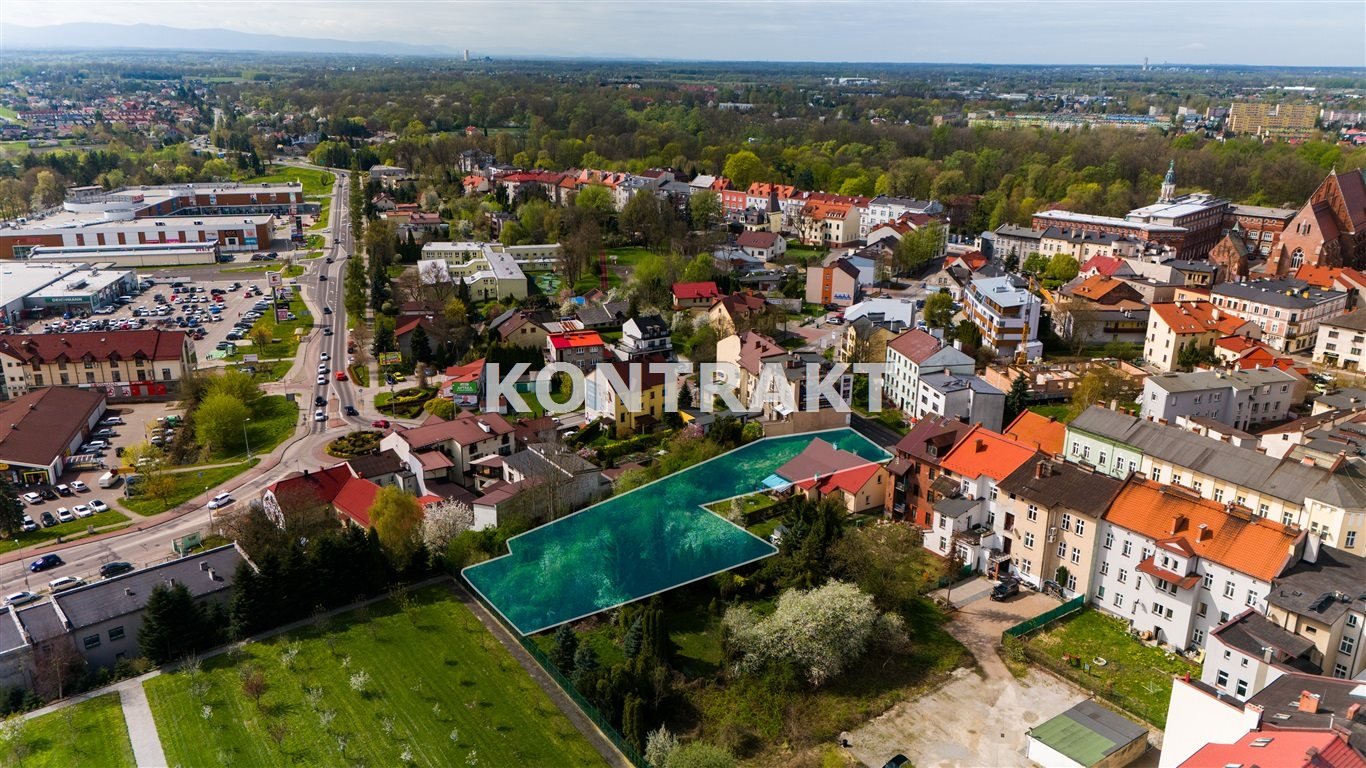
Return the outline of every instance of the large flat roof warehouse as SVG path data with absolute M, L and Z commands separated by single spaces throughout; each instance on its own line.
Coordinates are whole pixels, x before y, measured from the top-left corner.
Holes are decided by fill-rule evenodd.
M 154 243 L 130 245 L 94 246 L 38 246 L 29 252 L 28 262 L 69 262 L 76 261 L 89 263 L 96 260 L 111 266 L 129 266 L 133 267 L 216 263 L 220 254 L 216 239 L 208 242 L 174 243 Z
M 22 299 L 76 271 L 82 265 L 66 263 L 50 263 L 34 264 L 0 259 L 0 308 Z
M 30 294 L 31 298 L 48 300 L 65 297 L 86 297 L 100 292 L 131 277 L 132 273 L 126 269 L 99 270 L 80 265 L 78 269 L 72 273 Z
M 674 588 L 776 554 L 776 547 L 702 507 L 706 504 L 763 490 L 763 481 L 818 439 L 875 463 L 891 458 L 885 451 L 852 429 L 842 429 L 762 439 L 510 539 L 508 555 L 468 567 L 461 572 L 474 589 L 522 634 L 529 635 Z

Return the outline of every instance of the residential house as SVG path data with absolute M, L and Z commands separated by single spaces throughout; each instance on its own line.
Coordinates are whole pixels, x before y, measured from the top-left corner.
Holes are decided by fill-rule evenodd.
M 1320 436 L 1330 436 L 1339 426 L 1357 421 L 1366 402 L 1358 402 L 1346 408 L 1334 408 L 1268 428 L 1259 433 L 1257 447 L 1260 452 L 1278 459 L 1293 455 L 1297 458 L 1306 455 L 1314 456 L 1317 464 L 1321 460 L 1318 455 L 1326 456 L 1331 453 L 1332 458 L 1326 462 L 1330 464 L 1346 446 L 1354 444 L 1355 440 L 1344 436 L 1332 439 L 1318 450 L 1310 451 L 1308 444 L 1313 442 Z M 1352 427 L 1354 431 L 1360 427 Z
M 1178 650 L 1203 646 L 1210 631 L 1249 607 L 1264 611 L 1272 582 L 1298 560 L 1304 550 L 1305 532 L 1252 514 L 1249 510 L 1203 498 L 1181 487 L 1136 476 L 1129 476 L 1100 523 L 1101 556 L 1092 575 L 1096 587 L 1088 595 L 1093 606 L 1124 619 L 1146 639 L 1154 639 Z
M 900 220 L 904 217 L 913 215 L 927 218 L 942 214 L 944 209 L 941 203 L 931 200 L 919 200 L 879 195 L 866 202 L 865 212 L 860 218 L 860 236 L 867 239 L 871 231 L 879 226 Z
M 628 319 L 622 326 L 622 336 L 615 349 L 617 358 L 626 361 L 633 361 L 648 357 L 653 357 L 663 361 L 671 360 L 673 356 L 671 333 L 668 326 L 660 315 L 644 315 Z
M 1094 257 L 1125 258 L 1136 256 L 1142 249 L 1142 243 L 1136 239 L 1117 233 L 1091 231 L 1079 229 L 1065 229 L 1051 225 L 1040 234 L 1038 245 L 1038 254 L 1051 257 L 1058 254 L 1069 255 L 1081 265 Z
M 171 399 L 178 395 L 182 381 L 189 378 L 198 367 L 194 346 L 185 332 L 150 329 L 75 333 L 20 334 L 0 336 L 0 400 L 16 397 L 36 389 L 58 386 L 100 390 L 109 401 L 125 401 Z
M 609 359 L 606 345 L 599 333 L 595 331 L 576 330 L 548 334 L 546 340 L 547 360 L 551 363 L 567 363 L 575 366 L 585 372 L 589 372 L 599 363 Z
M 993 256 L 1000 261 L 1014 261 L 1021 265 L 1031 254 L 1042 253 L 1040 243 L 1044 230 L 1007 224 L 1003 224 L 995 230 Z
M 1097 538 L 1104 513 L 1123 485 L 1122 481 L 1095 473 L 1087 469 L 1041 456 L 1022 464 L 1000 482 L 996 504 L 1003 532 L 1002 555 L 1008 555 L 1012 572 L 1035 588 L 1042 588 L 1044 581 L 1054 581 L 1069 594 L 1086 594 L 1091 587 L 1091 574 L 1097 550 Z
M 721 292 L 714 282 L 709 281 L 703 282 L 690 282 L 674 283 L 672 287 L 673 309 L 707 309 L 722 296 Z
M 1020 467 L 1038 455 L 1034 448 L 1023 445 L 976 424 L 955 446 L 940 464 L 944 472 L 959 483 L 958 495 L 939 500 L 934 507 L 934 526 L 924 537 L 925 546 L 940 556 L 948 557 L 955 548 L 962 561 L 980 571 L 995 572 L 1007 557 L 1003 550 L 1003 518 L 997 514 L 998 484 Z
M 739 329 L 748 328 L 752 325 L 755 318 L 766 311 L 767 301 L 762 295 L 747 292 L 724 296 L 714 301 L 708 309 L 709 321 L 719 335 L 723 336 L 736 333 Z
M 1001 432 L 1007 437 L 1023 445 L 1033 446 L 1039 451 L 1049 456 L 1061 455 L 1064 451 L 1066 443 L 1066 425 L 1051 416 L 1047 416 L 1025 409 Z
M 845 322 L 850 323 L 866 318 L 876 327 L 884 328 L 894 333 L 900 333 L 915 327 L 916 302 L 910 299 L 890 298 L 876 298 L 862 301 L 847 308 L 842 314 Z
M 423 316 L 408 320 L 394 329 L 394 337 L 400 353 L 406 357 L 411 358 L 413 353 L 412 346 L 412 341 L 415 331 L 420 327 L 428 339 L 428 350 L 432 348 L 431 336 L 433 331 L 433 320 L 429 317 Z
M 1003 357 L 1013 357 L 1022 354 L 1028 359 L 1039 358 L 1042 353 L 1042 345 L 1038 338 L 1041 303 L 1038 297 L 1012 276 L 981 278 L 971 281 L 964 296 L 964 314 L 981 332 L 984 347 Z
M 789 353 L 769 337 L 753 331 L 748 331 L 741 334 L 733 334 L 722 339 L 717 344 L 716 362 L 734 364 L 739 372 L 737 396 L 741 404 L 747 408 L 759 397 L 766 399 L 757 414 L 771 420 L 789 417 L 789 413 L 782 410 L 789 404 L 800 410 L 806 410 L 808 366 L 815 365 L 820 377 L 828 376 L 831 364 L 820 355 Z M 846 403 L 851 399 L 853 376 L 846 371 L 835 384 L 835 389 Z M 818 404 L 819 409 L 831 406 L 823 396 Z M 786 404 L 775 404 L 772 400 L 785 400 Z
M 748 231 L 740 234 L 736 240 L 736 246 L 752 257 L 757 258 L 765 262 L 777 261 L 786 251 L 786 241 L 778 232 Z
M 1366 637 L 1366 594 L 1361 587 L 1366 581 L 1366 558 L 1331 547 L 1318 545 L 1311 539 L 1307 544 L 1304 557 L 1275 579 L 1267 599 L 1266 621 L 1292 636 L 1283 644 L 1311 666 L 1295 665 L 1296 669 L 1343 679 L 1358 679 L 1366 669 L 1366 653 L 1362 650 Z M 1252 693 L 1264 687 L 1260 680 L 1253 679 Z
M 889 477 L 884 466 L 847 451 L 843 451 L 820 439 L 815 439 L 794 458 L 773 472 L 783 482 L 772 484 L 783 489 L 790 489 L 814 502 L 832 496 L 848 514 L 859 514 L 883 506 Z
M 509 310 L 490 322 L 488 330 L 499 342 L 519 347 L 529 347 L 540 348 L 546 346 L 548 333 L 544 326 L 536 319 L 536 315 L 525 310 Z
M 1187 350 L 1186 359 L 1193 359 L 1202 355 L 1213 356 L 1215 344 L 1219 339 L 1229 336 L 1260 338 L 1262 332 L 1258 326 L 1209 302 L 1199 301 L 1153 304 L 1149 313 L 1147 335 L 1144 342 L 1144 361 L 1159 371 L 1170 372 L 1183 367 L 1182 353 Z
M 1147 374 L 1144 370 L 1123 360 L 1111 359 L 1096 359 L 1078 362 L 1055 363 L 995 364 L 987 366 L 982 375 L 985 380 L 1002 391 L 1009 391 L 1018 377 L 1022 376 L 1026 379 L 1029 403 L 1072 400 L 1074 389 L 1087 374 L 1094 372 L 1120 379 L 1135 392 L 1140 391 Z
M 1143 343 L 1147 328 L 1149 309 L 1139 292 L 1125 281 L 1099 274 L 1084 278 L 1079 277 L 1050 296 L 1051 300 L 1050 310 L 1056 332 L 1062 337 L 1081 344 L 1104 344 L 1112 342 Z
M 1343 315 L 1325 320 L 1318 326 L 1313 352 L 1313 361 L 1318 364 L 1342 368 L 1352 371 L 1363 371 L 1362 363 L 1366 358 L 1366 309 L 1358 309 Z
M 510 523 L 540 523 L 559 518 L 585 507 L 610 493 L 610 485 L 599 468 L 561 443 L 532 443 L 525 449 L 509 455 L 491 454 L 475 461 L 473 469 L 483 488 L 483 493 L 473 501 L 474 529 L 480 530 Z
M 1222 311 L 1256 324 L 1261 330 L 1261 339 L 1276 351 L 1291 354 L 1309 349 L 1315 344 L 1320 323 L 1346 313 L 1348 294 L 1340 291 L 1320 289 L 1296 280 L 1264 280 L 1251 282 L 1220 284 L 1212 289 L 1211 302 Z
M 807 267 L 805 298 L 806 302 L 823 306 L 849 307 L 859 299 L 862 286 L 859 267 L 849 258 L 841 258 L 828 265 Z
M 514 450 L 513 425 L 497 413 L 476 414 L 466 413 L 449 420 L 407 429 L 397 428 L 381 440 L 380 450 L 392 450 L 402 459 L 417 478 L 423 495 L 432 493 L 432 489 L 446 482 L 469 486 L 473 482 L 471 466 L 475 460 L 494 454 L 509 456 Z
M 911 414 L 916 419 L 934 415 L 960 419 L 999 432 L 1001 428 L 1004 410 L 1005 394 L 975 374 L 957 374 L 938 371 L 921 371 L 916 398 Z
M 1204 416 L 1240 430 L 1246 430 L 1259 424 L 1286 420 L 1291 408 L 1303 403 L 1306 381 L 1302 376 L 1274 368 L 1224 371 L 1205 371 L 1161 373 L 1147 377 L 1140 400 L 1142 417 L 1151 420 L 1163 420 L 1174 423 L 1181 417 Z
M 888 515 L 894 520 L 903 520 L 927 529 L 934 526 L 934 505 L 941 499 L 959 493 L 959 483 L 951 477 L 944 475 L 941 466 L 942 460 L 959 441 L 971 430 L 972 426 L 958 420 L 932 416 L 917 421 L 903 438 L 891 448 L 895 458 L 887 465 L 891 480 L 885 505 Z
M 373 483 L 381 488 L 391 486 L 397 487 L 414 496 L 420 495 L 420 490 L 415 475 L 407 464 L 392 449 L 362 456 L 354 457 L 345 462 L 356 476 Z
M 588 374 L 585 381 L 585 417 L 587 421 L 600 420 L 609 423 L 617 437 L 648 433 L 662 424 L 665 415 L 664 406 L 665 374 L 649 372 L 645 363 L 631 364 L 623 362 L 614 362 L 609 365 L 599 366 Z
M 846 202 L 810 200 L 802 207 L 797 230 L 800 241 L 805 245 L 818 245 L 828 247 L 843 247 L 852 245 L 860 239 L 859 209 L 854 203 Z
M 948 373 L 959 376 L 970 376 L 975 373 L 976 361 L 954 346 L 947 345 L 940 339 L 923 330 L 915 329 L 901 334 L 887 343 L 883 386 L 885 395 L 893 406 L 908 412 L 914 411 L 918 405 L 920 394 L 920 379 L 922 372 Z
M 836 362 L 848 363 L 861 362 L 881 362 L 885 360 L 887 344 L 896 337 L 896 333 L 876 323 L 867 317 L 860 317 L 846 325 L 835 353 Z
M 1260 691 L 1277 678 L 1289 672 L 1321 673 L 1320 667 L 1311 660 L 1314 642 L 1282 628 L 1254 609 L 1247 609 L 1211 630 L 1206 641 L 1200 681 L 1225 695 L 1241 701 Z

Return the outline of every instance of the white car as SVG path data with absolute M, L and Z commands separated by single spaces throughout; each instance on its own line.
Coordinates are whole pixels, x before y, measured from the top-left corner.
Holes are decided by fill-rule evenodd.
M 64 523 L 73 522 L 76 518 L 70 510 L 64 507 L 59 507 L 56 511 L 56 516 L 60 522 Z
M 104 502 L 98 499 L 92 499 L 87 506 L 95 513 L 100 513 L 109 511 L 110 507 Z
M 49 588 L 53 594 L 85 585 L 84 580 L 76 577 L 68 576 L 64 576 L 53 580 L 48 583 Z
M 83 493 L 88 491 L 89 489 L 87 485 L 80 480 L 70 482 L 69 487 L 74 491 Z
M 228 493 L 220 493 L 211 499 L 207 505 L 209 509 L 217 509 L 226 506 L 234 501 L 233 497 Z
M 94 513 L 88 505 L 82 505 L 76 505 L 72 510 L 77 518 L 85 518 L 93 516 Z
M 23 495 L 24 501 L 29 504 L 37 504 L 42 502 L 42 496 L 35 492 L 28 492 Z
M 319 409 L 314 411 L 314 421 L 321 422 L 326 420 L 326 415 L 323 409 Z
M 326 386 L 327 382 L 327 377 L 324 375 L 319 375 L 317 379 L 317 386 Z
M 40 599 L 40 595 L 27 591 L 19 591 L 5 596 L 4 601 L 4 605 L 14 607 L 21 606 Z
M 323 352 L 320 356 L 320 361 L 330 361 L 330 356 L 327 352 Z

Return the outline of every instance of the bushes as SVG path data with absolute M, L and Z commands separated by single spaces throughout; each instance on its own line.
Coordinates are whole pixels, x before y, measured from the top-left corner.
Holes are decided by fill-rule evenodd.
M 357 430 L 342 436 L 329 443 L 326 450 L 329 455 L 340 458 L 348 458 L 372 454 L 378 451 L 383 433 L 375 430 Z
M 432 388 L 410 388 L 394 392 L 392 397 L 387 397 L 388 393 L 381 393 L 375 397 L 375 408 L 383 413 L 398 417 L 409 418 L 414 418 L 423 412 L 424 405 L 436 395 L 436 390 Z
M 453 401 L 442 397 L 435 397 L 426 402 L 423 406 L 424 411 L 440 418 L 448 420 L 454 417 L 455 413 L 455 406 Z

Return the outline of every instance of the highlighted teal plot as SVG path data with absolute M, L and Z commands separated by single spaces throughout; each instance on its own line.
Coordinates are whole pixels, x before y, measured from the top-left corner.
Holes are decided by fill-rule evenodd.
M 762 439 L 508 540 L 510 554 L 463 570 L 467 581 L 519 631 L 528 635 L 768 557 L 778 551 L 771 544 L 701 507 L 705 504 L 766 489 L 763 481 L 817 438 L 876 463 L 887 459 L 888 453 L 850 428 Z

